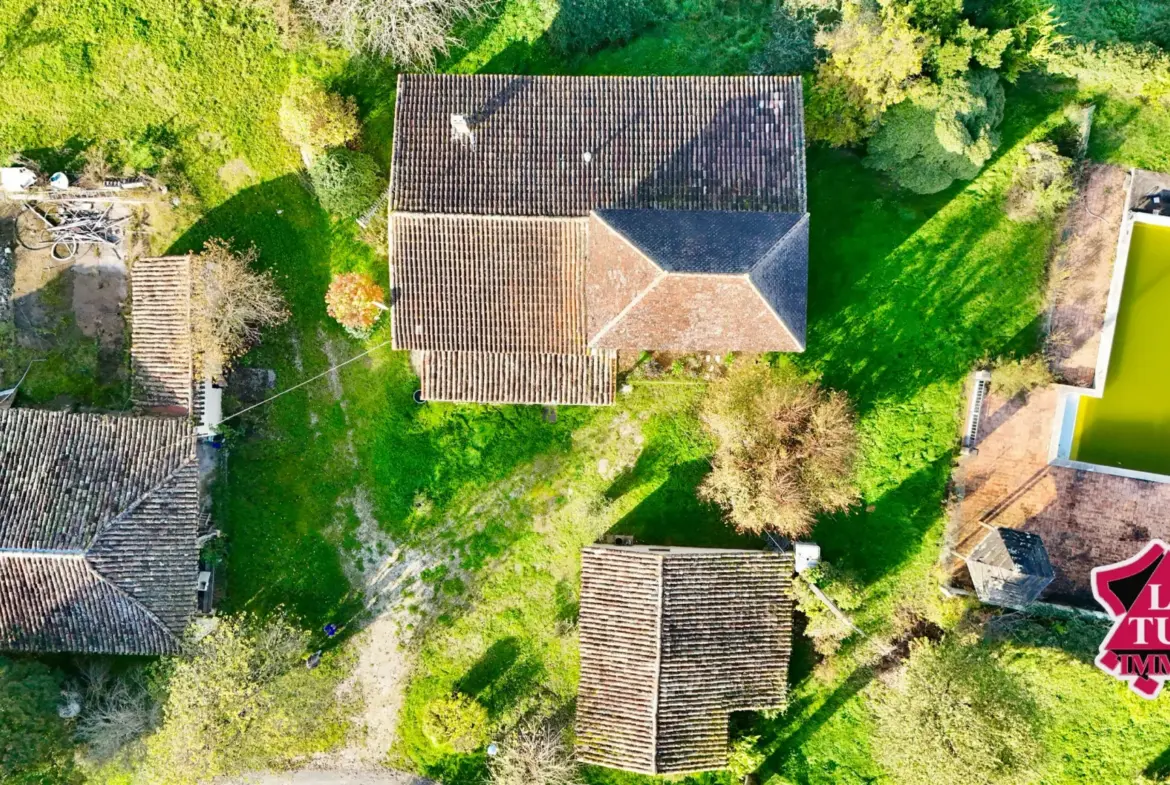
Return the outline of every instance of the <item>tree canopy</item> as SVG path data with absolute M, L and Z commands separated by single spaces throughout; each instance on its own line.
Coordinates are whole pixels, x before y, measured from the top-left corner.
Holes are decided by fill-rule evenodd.
M 30 661 L 17 661 L 0 656 L 0 781 L 17 784 L 70 782 L 71 760 L 70 727 L 57 714 L 57 708 L 62 699 L 61 684 L 56 673 L 41 663 Z
M 949 638 L 938 644 L 924 640 L 913 643 L 904 671 L 890 688 L 882 689 L 873 704 L 878 719 L 873 748 L 878 758 L 902 785 L 968 785 L 972 783 L 1028 783 L 1033 777 L 1042 751 L 1038 741 L 1043 715 L 1027 689 L 1009 672 L 986 645 Z
M 795 537 L 809 530 L 820 513 L 844 511 L 855 502 L 858 495 L 852 479 L 857 448 L 854 413 L 844 393 L 822 391 L 817 384 L 803 380 L 791 369 L 774 370 L 765 364 L 743 361 L 734 364 L 726 377 L 711 385 L 701 417 L 717 443 L 711 471 L 699 488 L 700 497 L 722 506 L 730 523 L 742 531 L 759 533 L 768 530 Z
M 918 193 L 933 193 L 943 190 L 956 180 L 971 180 L 997 149 L 1000 140 L 998 129 L 1003 117 L 1004 93 L 997 72 L 986 69 L 972 72 L 966 77 L 920 87 L 909 99 L 891 109 L 884 118 L 878 132 L 869 142 L 866 165 L 885 173 L 901 186 Z

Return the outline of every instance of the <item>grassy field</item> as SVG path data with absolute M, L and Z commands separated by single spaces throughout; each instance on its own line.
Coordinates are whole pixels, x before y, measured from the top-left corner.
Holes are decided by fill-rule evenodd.
M 0 76 L 14 89 L 0 92 L 0 150 L 20 151 L 51 166 L 64 166 L 90 148 L 178 183 L 177 230 L 156 237 L 157 250 L 191 251 L 213 236 L 256 247 L 290 302 L 294 317 L 246 357 L 245 365 L 274 369 L 281 390 L 367 350 L 369 355 L 232 423 L 226 467 L 215 490 L 217 520 L 227 533 L 227 610 L 288 607 L 311 627 L 357 619 L 364 602 L 359 581 L 373 528 L 376 548 L 439 546 L 455 554 L 454 567 L 421 576 L 440 593 L 442 614 L 419 642 L 418 667 L 407 694 L 395 760 L 454 784 L 480 782 L 485 760 L 437 748 L 421 730 L 427 703 L 456 689 L 481 701 L 500 732 L 527 712 L 555 712 L 572 704 L 577 672 L 575 625 L 580 547 L 607 531 L 632 532 L 644 541 L 698 545 L 760 544 L 739 539 L 692 492 L 706 470 L 710 445 L 694 413 L 703 386 L 685 373 L 635 383 L 613 410 L 562 410 L 552 425 L 534 408 L 415 405 L 409 359 L 388 349 L 385 323 L 366 343 L 349 338 L 325 315 L 323 297 L 331 272 L 362 270 L 386 283 L 384 250 L 329 219 L 306 186 L 297 154 L 280 140 L 275 113 L 291 72 L 311 72 L 359 102 L 365 148 L 388 165 L 395 73 L 305 40 L 259 2 L 118 0 L 74 4 L 0 1 Z M 1060 123 L 1073 93 L 1028 80 L 1010 90 L 1001 152 L 977 180 L 928 197 L 896 191 L 849 152 L 813 149 L 808 166 L 812 219 L 809 351 L 791 361 L 853 397 L 862 431 L 861 504 L 853 513 L 822 522 L 813 534 L 827 558 L 856 576 L 865 597 L 856 619 L 869 634 L 890 636 L 922 617 L 951 628 L 966 606 L 942 604 L 935 576 L 964 375 L 983 355 L 1027 354 L 1036 346 L 1052 223 L 1015 224 L 1003 215 L 1002 198 L 1024 146 Z M 447 71 L 620 74 L 745 73 L 764 40 L 769 3 L 745 2 L 687 10 L 624 45 L 565 59 L 548 42 L 558 8 L 546 0 L 512 0 L 466 34 L 468 45 L 442 62 Z M 1122 782 L 1150 766 L 1170 742 L 1167 709 L 1139 702 L 1092 668 L 1054 621 L 998 645 L 1051 711 L 1049 782 Z M 871 672 L 847 652 L 833 668 L 817 668 L 803 643 L 796 653 L 790 709 L 777 718 L 737 718 L 736 731 L 760 733 L 765 775 L 787 783 L 864 783 L 884 779 L 869 749 Z M 1170 170 L 1170 109 L 1101 97 L 1091 155 L 1101 160 Z M 634 783 L 643 779 L 590 769 L 592 783 Z M 728 774 L 711 774 L 690 783 L 728 783 Z

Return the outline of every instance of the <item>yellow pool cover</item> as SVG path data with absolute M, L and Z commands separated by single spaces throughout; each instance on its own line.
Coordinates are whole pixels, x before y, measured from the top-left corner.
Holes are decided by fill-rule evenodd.
M 1118 319 L 1103 396 L 1099 399 L 1084 396 L 1080 401 L 1072 451 L 1074 460 L 1129 469 L 1170 475 L 1170 228 L 1140 223 L 1134 224 Z

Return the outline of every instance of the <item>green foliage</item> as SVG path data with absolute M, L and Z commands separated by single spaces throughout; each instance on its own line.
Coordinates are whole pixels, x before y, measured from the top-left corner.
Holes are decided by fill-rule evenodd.
M 728 770 L 734 781 L 741 782 L 749 775 L 757 771 L 765 761 L 766 756 L 759 748 L 761 738 L 757 735 L 747 735 L 736 739 L 731 743 L 728 755 Z
M 993 652 L 982 646 L 949 638 L 938 644 L 925 641 L 912 642 L 910 656 L 899 682 L 880 692 L 873 705 L 878 719 L 874 740 L 877 757 L 903 785 L 967 785 L 971 783 L 1026 783 L 1033 779 L 1043 758 L 1043 747 L 1037 742 L 1044 722 L 1043 712 L 1025 684 L 1004 669 Z
M 818 49 L 815 40 L 818 26 L 822 24 L 822 17 L 837 16 L 839 4 L 833 1 L 808 3 L 797 0 L 780 0 L 776 5 L 770 21 L 770 40 L 753 61 L 753 71 L 760 73 L 783 74 L 799 74 L 813 70 Z
M 995 71 L 983 70 L 938 86 L 923 86 L 909 99 L 887 113 L 877 134 L 870 140 L 866 165 L 885 173 L 901 186 L 917 193 L 932 193 L 946 189 L 955 179 L 970 180 L 976 175 L 998 147 L 1000 139 L 998 129 L 1004 112 L 1004 93 Z
M 304 76 L 294 76 L 282 101 L 280 112 L 281 131 L 289 142 L 307 151 L 312 156 L 328 148 L 342 146 L 357 136 L 359 129 L 356 113 L 356 105 L 352 98 L 347 98 L 329 92 L 317 81 Z
M 464 754 L 474 751 L 486 743 L 488 730 L 488 712 L 483 706 L 468 696 L 457 694 L 432 700 L 427 706 L 422 721 L 422 731 L 436 748 Z
M 1065 33 L 1079 41 L 1109 43 L 1122 41 L 1131 43 L 1152 42 L 1164 48 L 1170 47 L 1170 7 L 1160 0 L 1065 0 L 1054 0 L 1056 11 Z
M 993 392 L 1007 398 L 1013 398 L 1052 383 L 1054 378 L 1043 355 L 1036 354 L 1021 359 L 999 358 L 993 363 L 991 384 Z
M 166 690 L 161 727 L 146 739 L 146 754 L 141 766 L 145 780 L 162 785 L 181 785 L 218 776 L 234 775 L 244 771 L 283 767 L 302 757 L 330 749 L 344 740 L 353 705 L 338 697 L 338 687 L 350 664 L 340 655 L 328 653 L 314 670 L 304 667 L 310 638 L 278 612 L 263 620 L 246 616 L 219 616 L 215 628 L 201 638 L 193 631 L 186 641 L 186 654 L 163 661 L 160 679 Z
M 594 51 L 607 45 L 629 41 L 636 34 L 666 15 L 668 4 L 665 0 L 564 0 L 560 6 L 560 11 L 549 33 L 554 47 L 564 53 L 585 53 Z
M 827 59 L 818 66 L 806 116 L 807 133 L 811 140 L 827 142 L 835 146 L 853 144 L 863 139 L 886 110 L 907 97 L 912 80 L 923 72 L 923 60 L 931 45 L 930 39 L 910 24 L 909 9 L 890 3 L 874 11 L 853 0 L 843 6 L 840 24 L 817 35 L 817 45 L 827 52 Z
M 716 443 L 711 472 L 699 487 L 699 497 L 720 506 L 736 530 L 758 534 L 771 530 L 792 538 L 807 532 L 820 514 L 845 512 L 858 498 L 853 476 L 857 449 L 854 414 L 847 397 L 841 392 L 823 392 L 817 384 L 803 380 L 788 366 L 776 372 L 765 364 L 746 361 L 735 363 L 724 378 L 711 384 L 700 415 Z
M 72 771 L 69 725 L 57 715 L 58 704 L 62 702 L 60 676 L 41 663 L 0 657 L 0 780 L 15 785 L 46 785 L 72 781 Z
M 328 151 L 316 159 L 309 171 L 310 178 L 321 205 L 329 212 L 344 218 L 356 217 L 369 208 L 377 198 L 383 186 L 382 177 L 374 160 L 367 154 L 342 148 L 336 148 Z
M 1170 55 L 1151 45 L 1079 43 L 1057 47 L 1046 57 L 1048 72 L 1075 80 L 1082 90 L 1113 93 L 1125 98 L 1158 99 L 1170 95 Z
M 798 608 L 808 621 L 804 633 L 812 642 L 817 653 L 824 657 L 832 656 L 838 651 L 845 640 L 854 634 L 854 630 L 829 609 L 814 593 L 807 582 L 815 584 L 847 616 L 861 606 L 864 596 L 852 577 L 827 562 L 821 562 L 818 566 L 807 571 L 800 580 L 793 580 L 793 590 Z
M 1071 174 L 1073 161 L 1061 155 L 1055 144 L 1051 142 L 1042 142 L 1030 145 L 1025 150 L 1026 158 L 1022 165 L 1016 170 L 1013 183 L 1006 196 L 1005 211 L 1012 220 L 1023 221 L 1032 221 L 1051 218 L 1065 208 L 1075 195 Z

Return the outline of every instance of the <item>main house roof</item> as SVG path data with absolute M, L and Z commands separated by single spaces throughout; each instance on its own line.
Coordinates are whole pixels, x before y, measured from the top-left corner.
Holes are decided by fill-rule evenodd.
M 630 546 L 591 546 L 583 551 L 579 626 L 581 665 L 577 712 L 577 756 L 582 762 L 651 774 L 669 774 L 726 768 L 730 712 L 779 707 L 785 704 L 793 607 L 791 587 L 793 564 L 791 555 L 766 552 Z
M 801 82 L 796 77 L 672 78 L 403 75 L 399 79 L 390 203 L 390 250 L 394 291 L 393 336 L 396 348 L 444 354 L 430 358 L 431 376 L 447 377 L 446 363 L 482 369 L 476 383 L 461 385 L 460 400 L 498 402 L 489 391 L 515 387 L 505 375 L 514 363 L 501 357 L 457 358 L 450 353 L 588 355 L 612 368 L 614 350 L 733 351 L 799 351 L 804 348 L 808 234 Z M 538 375 L 525 389 L 544 403 L 565 403 L 563 380 Z M 423 397 L 438 398 L 424 373 Z M 568 398 L 583 400 L 584 381 Z M 612 389 L 595 402 L 610 403 Z
M 133 417 L 12 409 L 0 412 L 0 649 L 36 652 L 71 652 L 150 655 L 177 651 L 179 637 L 195 609 L 198 550 L 195 542 L 199 513 L 199 482 L 191 424 L 184 418 Z

